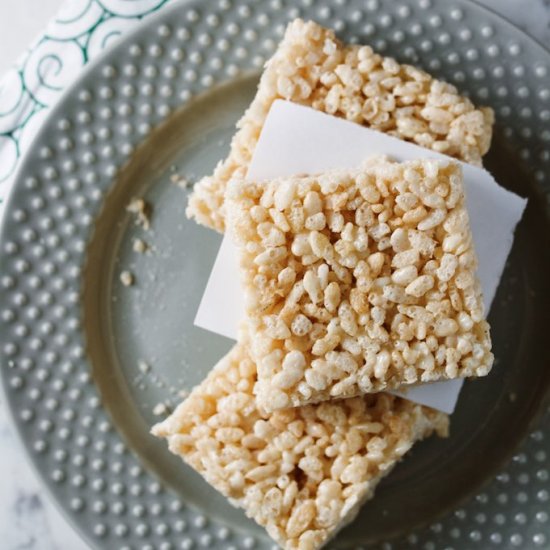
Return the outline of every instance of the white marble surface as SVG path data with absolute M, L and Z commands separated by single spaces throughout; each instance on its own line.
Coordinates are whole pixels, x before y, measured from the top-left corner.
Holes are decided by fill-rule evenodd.
M 43 490 L 37 477 L 24 456 L 22 447 L 10 425 L 9 418 L 2 398 L 0 404 L 0 469 L 2 476 L 0 495 L 0 548 L 7 550 L 85 550 L 89 547 L 83 542 Z
M 20 444 L 13 431 L 3 402 L 0 396 L 0 470 L 2 474 L 2 483 L 0 491 L 0 549 L 7 550 L 84 550 L 88 548 L 64 519 L 42 488 L 35 474 L 26 460 Z M 0 74 L 24 51 L 25 47 L 44 26 L 63 0 L 0 0 Z M 545 45 L 550 48 L 550 0 L 478 0 L 483 4 L 500 13 L 532 35 Z

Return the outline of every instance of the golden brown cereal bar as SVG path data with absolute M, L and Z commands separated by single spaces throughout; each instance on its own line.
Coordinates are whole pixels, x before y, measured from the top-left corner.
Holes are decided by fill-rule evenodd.
M 280 411 L 267 415 L 257 408 L 253 392 L 256 376 L 256 366 L 247 354 L 245 344 L 237 344 L 170 417 L 153 428 L 154 435 L 167 438 L 170 450 L 201 474 L 205 480 L 267 530 L 268 534 L 285 549 L 315 550 L 319 548 L 355 517 L 362 503 L 373 495 L 376 485 L 417 441 L 436 432 L 444 437 L 449 429 L 447 415 L 388 394 L 380 394 Z
M 188 204 L 187 214 L 198 222 L 222 232 L 225 226 L 223 205 L 225 188 L 229 179 L 234 176 L 244 176 L 271 105 L 277 99 L 287 99 L 395 136 L 467 162 L 479 165 L 490 145 L 494 115 L 490 108 L 476 108 L 468 98 L 460 95 L 454 86 L 435 79 L 428 74 L 412 66 L 397 63 L 394 59 L 381 57 L 368 46 L 346 46 L 336 39 L 333 31 L 326 29 L 311 21 L 307 22 L 298 19 L 289 24 L 284 37 L 273 57 L 269 60 L 260 81 L 256 96 L 237 126 L 238 130 L 233 139 L 229 156 L 217 166 L 212 176 L 204 178 L 196 186 Z
M 369 159 L 361 169 L 329 172 L 317 176 L 289 177 L 262 183 L 232 180 L 226 194 L 228 227 L 240 250 L 252 355 L 258 366 L 258 383 L 256 387 L 258 405 L 268 411 L 396 388 L 404 385 L 460 377 L 483 376 L 489 372 L 493 361 L 488 323 L 484 320 L 482 297 L 476 275 L 477 263 L 465 205 L 461 165 L 451 161 L 419 160 L 400 163 L 379 157 Z

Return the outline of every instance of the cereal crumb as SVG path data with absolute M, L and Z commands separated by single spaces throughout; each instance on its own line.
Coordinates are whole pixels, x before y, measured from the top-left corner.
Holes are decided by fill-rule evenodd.
M 150 230 L 150 226 L 151 206 L 142 198 L 133 198 L 128 205 L 126 209 L 129 212 L 136 215 L 135 222 L 138 225 L 142 227 L 146 230 Z
M 151 371 L 151 366 L 146 362 L 142 360 L 139 360 L 138 363 L 138 367 L 140 371 L 144 374 L 145 374 Z
M 517 394 L 514 392 L 510 392 L 508 398 L 509 396 L 509 401 L 513 403 L 515 402 L 517 398 Z
M 134 240 L 133 245 L 133 251 L 141 254 L 145 253 L 148 249 L 149 247 L 147 243 L 141 239 L 138 238 Z
M 168 411 L 166 404 L 161 402 L 156 405 L 153 409 L 153 414 L 157 416 L 165 415 Z
M 184 176 L 178 173 L 175 173 L 170 176 L 170 181 L 174 184 L 183 189 L 186 189 L 192 186 L 192 184 L 190 180 Z
M 127 287 L 131 286 L 134 284 L 135 280 L 134 276 L 130 271 L 126 270 L 120 274 L 120 279 L 123 285 Z

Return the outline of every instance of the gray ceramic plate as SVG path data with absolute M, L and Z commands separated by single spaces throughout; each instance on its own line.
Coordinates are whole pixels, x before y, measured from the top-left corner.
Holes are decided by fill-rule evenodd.
M 376 499 L 366 505 L 358 520 L 338 537 L 335 547 L 355 548 L 372 544 L 387 548 L 536 548 L 550 545 L 549 498 L 550 415 L 542 409 L 550 380 L 548 345 L 550 256 L 548 206 L 550 146 L 550 54 L 510 24 L 469 1 L 313 0 L 188 1 L 165 9 L 88 69 L 53 111 L 20 170 L 2 228 L 0 298 L 2 376 L 13 417 L 37 470 L 63 509 L 93 547 L 104 549 L 268 548 L 271 544 L 262 531 L 229 505 L 148 433 L 156 403 L 178 401 L 177 392 L 198 382 L 231 343 L 194 328 L 192 322 L 220 237 L 185 219 L 186 192 L 170 182 L 173 169 L 193 179 L 209 172 L 226 150 L 233 126 L 252 96 L 261 65 L 274 48 L 287 21 L 299 15 L 334 27 L 344 39 L 371 43 L 380 51 L 419 65 L 470 93 L 475 101 L 494 106 L 497 116 L 496 137 L 486 165 L 503 185 L 531 198 L 491 315 L 497 363 L 491 377 L 466 386 L 453 419 L 451 439 L 422 442 L 380 487 Z M 136 227 L 124 208 L 133 196 L 144 196 L 153 206 L 152 231 Z M 146 255 L 133 252 L 132 241 L 140 236 L 152 247 Z M 126 268 L 134 272 L 137 284 L 127 289 L 118 278 Z M 504 467 L 523 440 L 519 453 Z M 151 369 L 138 368 L 143 360 Z

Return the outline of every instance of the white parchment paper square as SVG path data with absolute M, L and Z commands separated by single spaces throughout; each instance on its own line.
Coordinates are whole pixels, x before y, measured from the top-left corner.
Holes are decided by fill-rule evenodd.
M 247 173 L 247 179 L 259 181 L 298 174 L 313 174 L 336 168 L 357 168 L 368 156 L 384 154 L 401 161 L 423 158 L 449 159 L 449 157 L 339 118 L 286 101 L 278 100 L 273 105 L 267 118 Z M 479 263 L 478 274 L 484 294 L 485 310 L 489 311 L 513 242 L 514 231 L 523 213 L 527 201 L 500 186 L 486 170 L 461 162 L 463 168 L 468 213 Z M 243 297 L 239 279 L 237 251 L 229 238 L 225 237 L 222 243 L 195 319 L 195 325 L 235 340 L 238 326 L 244 315 Z M 393 392 L 416 402 L 450 413 L 454 410 L 463 381 L 458 379 L 410 387 L 404 392 Z

